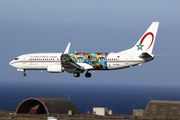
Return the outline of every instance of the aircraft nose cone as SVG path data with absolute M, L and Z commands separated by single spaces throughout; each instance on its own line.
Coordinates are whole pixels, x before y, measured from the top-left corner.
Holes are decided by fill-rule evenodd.
M 10 67 L 11 65 L 11 60 L 9 63 Z
M 11 61 L 10 60 L 9 65 L 13 67 L 13 61 Z

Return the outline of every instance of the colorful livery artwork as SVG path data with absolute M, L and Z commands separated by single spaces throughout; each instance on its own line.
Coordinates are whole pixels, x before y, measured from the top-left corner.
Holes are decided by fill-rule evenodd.
M 69 55 L 74 62 L 77 63 L 86 63 L 92 66 L 93 66 L 94 69 L 99 70 L 103 70 L 107 69 L 107 57 L 108 53 L 97 53 L 91 52 L 93 53 L 69 53 Z

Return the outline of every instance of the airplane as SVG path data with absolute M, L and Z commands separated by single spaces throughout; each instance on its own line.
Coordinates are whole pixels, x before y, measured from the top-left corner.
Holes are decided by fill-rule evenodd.
M 17 57 L 9 63 L 10 65 L 18 70 L 23 72 L 22 75 L 26 77 L 26 70 L 46 70 L 50 73 L 62 73 L 65 71 L 69 73 L 72 73 L 74 77 L 79 77 L 81 73 L 85 72 L 85 77 L 90 78 L 92 74 L 88 71 L 101 70 L 113 70 L 127 68 L 142 64 L 147 62 L 153 60 L 155 56 L 152 52 L 154 46 L 157 30 L 158 30 L 159 22 L 152 22 L 152 23 L 146 31 L 138 41 L 132 48 L 119 52 L 115 53 L 97 52 L 98 53 L 92 52 L 85 53 L 83 52 L 73 53 L 69 52 L 70 47 L 71 43 L 68 43 L 67 47 L 63 53 L 37 53 L 27 54 L 21 55 Z

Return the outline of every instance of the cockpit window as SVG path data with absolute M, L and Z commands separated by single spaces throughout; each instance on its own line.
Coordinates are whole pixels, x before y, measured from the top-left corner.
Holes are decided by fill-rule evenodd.
M 18 60 L 20 58 L 15 58 L 15 60 Z

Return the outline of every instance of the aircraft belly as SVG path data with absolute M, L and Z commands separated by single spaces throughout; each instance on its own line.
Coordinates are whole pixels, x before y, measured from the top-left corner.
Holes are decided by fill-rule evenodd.
M 46 69 L 47 69 L 47 65 L 29 65 L 28 69 L 43 69 L 41 70 Z
M 28 65 L 24 64 L 18 64 L 17 67 L 19 69 L 24 69 L 28 68 Z
M 122 66 L 123 65 L 118 62 L 107 62 L 107 65 L 108 69 L 120 69 Z
M 117 69 L 121 69 L 133 66 L 140 64 L 140 62 L 138 61 L 133 61 L 129 62 L 131 61 L 127 62 L 114 62 L 110 61 L 112 62 L 107 62 L 107 65 L 109 66 L 107 66 L 109 70 Z
M 29 63 L 28 67 L 26 68 L 30 69 L 34 69 L 37 70 L 35 69 L 40 70 L 46 70 L 48 66 L 48 65 L 52 65 L 53 64 L 54 65 L 56 63 L 49 63 L 51 62 L 43 63 L 39 63 L 33 62 L 35 63 Z

